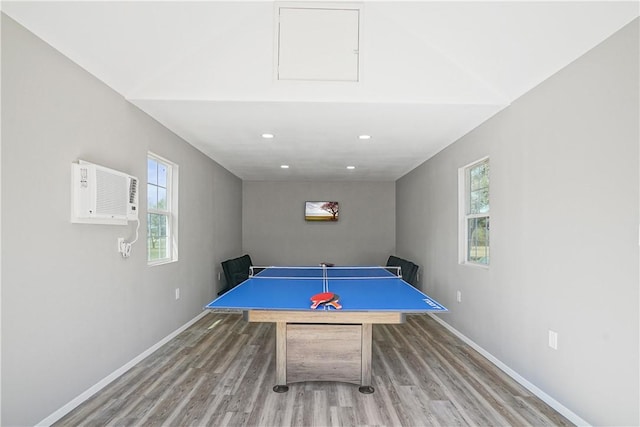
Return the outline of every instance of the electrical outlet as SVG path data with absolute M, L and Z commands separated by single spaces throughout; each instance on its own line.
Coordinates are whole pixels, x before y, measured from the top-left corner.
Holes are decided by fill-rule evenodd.
M 222 280 L 221 279 L 221 273 L 222 272 L 218 271 L 218 281 Z
M 548 332 L 548 343 L 549 347 L 555 350 L 559 349 L 558 348 L 558 333 L 554 331 L 550 330 Z
M 456 295 L 456 299 L 458 303 L 461 303 L 462 298 L 461 295 L 461 291 L 457 291 Z
M 125 239 L 123 238 L 119 238 L 117 239 L 118 245 L 118 251 L 119 253 L 123 253 L 123 248 Z
M 175 291 L 175 298 L 177 301 L 180 297 L 180 288 L 176 288 Z

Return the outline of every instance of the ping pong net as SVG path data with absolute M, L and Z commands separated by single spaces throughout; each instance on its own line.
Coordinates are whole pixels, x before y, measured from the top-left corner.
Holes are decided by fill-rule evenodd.
M 402 278 L 401 267 L 397 266 L 335 266 L 329 267 L 325 265 L 318 266 L 250 266 L 249 271 L 249 277 L 256 279 L 264 278 L 267 279 L 280 279 L 284 280 L 289 279 L 301 280 L 308 279 L 312 280 L 317 279 L 346 280 L 379 279 L 387 279 L 395 277 Z

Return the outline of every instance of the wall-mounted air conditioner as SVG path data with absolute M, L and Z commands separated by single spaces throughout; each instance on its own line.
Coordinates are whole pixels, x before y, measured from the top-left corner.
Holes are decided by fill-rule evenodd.
M 72 164 L 71 215 L 71 223 L 126 225 L 128 221 L 138 220 L 138 179 L 125 173 L 87 162 L 81 161 Z

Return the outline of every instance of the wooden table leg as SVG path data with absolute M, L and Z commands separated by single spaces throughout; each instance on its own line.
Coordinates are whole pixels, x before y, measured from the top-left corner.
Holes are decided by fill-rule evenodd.
M 368 394 L 373 393 L 374 389 L 371 385 L 372 371 L 371 367 L 372 355 L 372 324 L 362 324 L 361 355 L 361 385 L 359 388 L 360 393 Z
M 274 391 L 280 393 L 287 392 L 288 390 L 286 375 L 286 370 L 287 356 L 286 352 L 287 346 L 287 326 L 286 322 L 276 322 L 276 362 L 275 360 L 276 368 L 276 384 L 273 388 Z

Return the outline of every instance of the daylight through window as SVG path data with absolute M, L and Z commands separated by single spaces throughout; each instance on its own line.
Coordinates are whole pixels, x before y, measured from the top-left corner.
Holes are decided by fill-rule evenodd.
M 461 217 L 461 233 L 463 253 L 461 257 L 461 262 L 466 263 L 484 265 L 489 265 L 490 261 L 490 167 L 489 159 L 485 158 L 462 169 L 459 177 L 465 182 L 460 187 L 463 211 Z
M 147 245 L 148 263 L 153 264 L 173 261 L 177 253 L 176 240 L 174 230 L 178 228 L 174 224 L 177 210 L 174 201 L 175 192 L 174 181 L 177 168 L 173 163 L 149 153 L 148 159 L 147 190 Z

